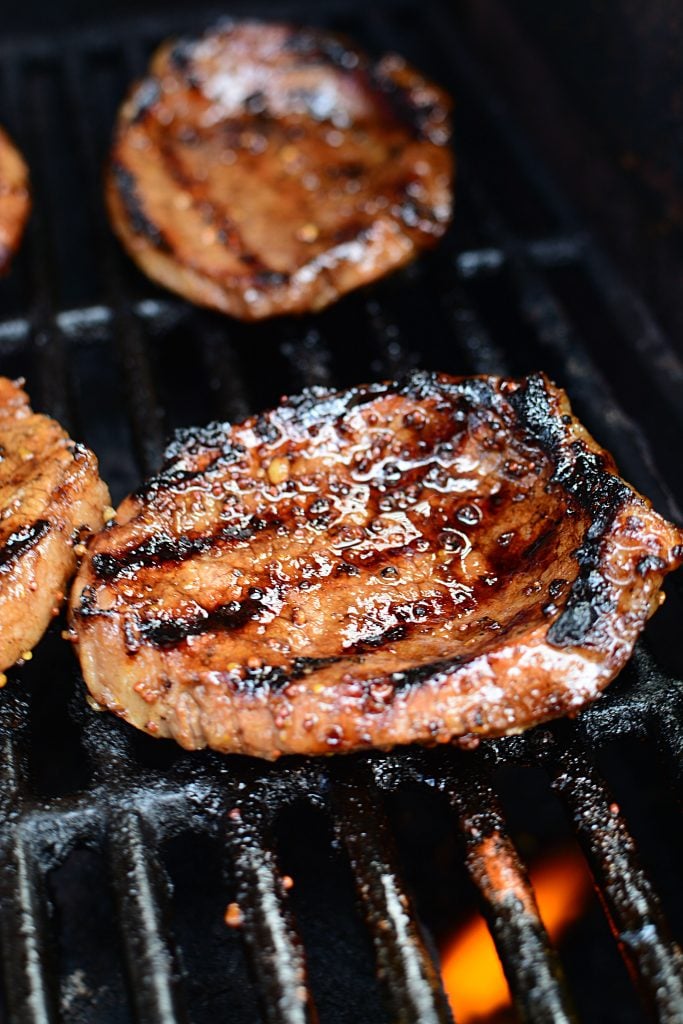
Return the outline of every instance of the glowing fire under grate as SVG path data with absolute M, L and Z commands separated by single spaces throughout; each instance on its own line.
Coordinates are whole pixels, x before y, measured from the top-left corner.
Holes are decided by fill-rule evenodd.
M 511 996 L 500 959 L 484 919 L 476 914 L 459 928 L 442 953 L 441 968 L 443 983 L 457 1024 L 473 1024 L 498 1021 L 502 1011 L 512 1006 Z M 556 944 L 560 942 L 564 932 L 583 914 L 591 889 L 591 879 L 586 863 L 578 850 L 565 850 L 544 858 L 530 873 L 536 907 L 551 940 Z M 507 885 L 504 868 L 499 881 L 500 890 L 519 900 L 521 910 L 528 897 L 527 893 L 516 891 L 514 874 Z

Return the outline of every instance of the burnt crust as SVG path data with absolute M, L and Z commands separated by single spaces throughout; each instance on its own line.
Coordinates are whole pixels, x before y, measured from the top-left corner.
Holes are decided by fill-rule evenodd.
M 636 636 L 657 604 L 662 577 L 682 561 L 681 534 L 618 476 L 612 460 L 572 416 L 566 396 L 539 373 L 518 382 L 489 377 L 457 378 L 419 371 L 396 382 L 367 385 L 336 392 L 317 387 L 285 400 L 278 409 L 234 426 L 217 424 L 176 434 L 160 473 L 123 505 L 112 528 L 95 540 L 72 594 L 71 606 L 85 678 L 96 698 L 154 735 L 172 735 L 187 747 L 204 745 L 273 757 L 282 752 L 314 753 L 412 741 L 437 742 L 463 735 L 499 735 L 580 707 L 598 694 L 626 661 Z M 154 681 L 157 673 L 172 681 L 162 692 Z
M 319 30 L 273 23 L 224 21 L 198 38 L 165 43 L 153 58 L 148 76 L 133 87 L 119 114 L 105 190 L 113 227 L 130 253 L 149 276 L 193 301 L 248 320 L 324 307 L 344 293 L 404 264 L 443 235 L 451 216 L 453 165 L 450 143 L 450 97 L 395 55 L 373 60 L 345 39 Z

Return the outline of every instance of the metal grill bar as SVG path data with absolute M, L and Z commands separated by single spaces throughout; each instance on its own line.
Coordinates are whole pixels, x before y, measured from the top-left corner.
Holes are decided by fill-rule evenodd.
M 333 802 L 337 810 L 336 825 L 339 838 L 348 852 L 364 917 L 374 944 L 378 974 L 384 986 L 394 1019 L 401 1024 L 447 1024 L 453 1020 L 437 969 L 427 949 L 408 896 L 401 882 L 391 845 L 387 823 L 377 809 L 378 794 L 368 788 L 368 779 L 361 779 L 335 787 Z
M 99 135 L 93 97 L 82 87 L 88 76 L 82 56 L 76 49 L 67 53 L 63 68 L 71 107 L 75 115 L 75 130 L 89 184 L 88 197 L 91 216 L 98 229 L 95 236 L 98 256 L 107 303 L 113 314 L 114 337 L 118 348 L 121 367 L 126 386 L 125 391 L 129 415 L 143 475 L 149 475 L 158 468 L 164 446 L 163 414 L 158 398 L 141 325 L 126 295 L 121 273 L 119 255 L 115 250 L 110 228 L 105 221 L 100 187 L 101 175 L 95 148 L 95 141 Z M 129 71 L 134 70 L 129 60 Z
M 5 995 L 11 1020 L 27 1024 L 56 1024 L 58 1018 L 54 994 L 47 980 L 55 975 L 49 970 L 50 960 L 45 935 L 45 916 L 46 900 L 43 871 L 30 843 L 25 839 L 19 826 L 4 836 L 0 850 L 0 899 L 3 910 L 0 916 L 0 927 Z
M 177 975 L 162 919 L 161 902 L 165 894 L 160 891 L 164 877 L 161 866 L 153 852 L 153 842 L 136 811 L 113 816 L 108 829 L 115 892 L 119 908 L 119 920 L 130 984 L 131 999 L 139 1020 L 145 1024 L 182 1024 L 187 1018 L 181 1007 L 176 981 Z
M 640 864 L 634 841 L 619 810 L 602 779 L 592 765 L 588 751 L 573 746 L 558 750 L 557 769 L 552 785 L 568 806 L 576 833 L 590 863 L 603 904 L 622 952 L 655 1018 L 663 1024 L 680 1019 L 683 1003 L 683 958 L 680 948 L 670 937 L 657 896 Z
M 228 816 L 228 843 L 234 864 L 238 906 L 242 914 L 244 939 L 258 987 L 264 1019 L 270 1024 L 316 1024 L 317 1015 L 307 983 L 303 948 L 287 904 L 273 853 L 267 846 L 261 826 L 248 820 L 237 809 Z
M 481 896 L 482 908 L 497 949 L 521 1020 L 538 1024 L 568 1024 L 575 1019 L 560 965 L 539 915 L 533 890 L 507 831 L 503 815 L 484 766 L 481 762 L 477 772 L 468 771 L 443 787 L 457 813 L 465 841 L 467 869 Z

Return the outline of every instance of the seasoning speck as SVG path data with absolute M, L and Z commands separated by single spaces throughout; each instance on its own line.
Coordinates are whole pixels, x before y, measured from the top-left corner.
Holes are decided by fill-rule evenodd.
M 297 232 L 296 236 L 301 242 L 311 243 L 317 240 L 319 233 L 318 227 L 312 223 L 306 223 Z
M 272 484 L 278 484 L 283 482 L 289 478 L 289 461 L 283 457 L 275 457 L 270 463 L 267 470 L 267 474 L 269 479 Z

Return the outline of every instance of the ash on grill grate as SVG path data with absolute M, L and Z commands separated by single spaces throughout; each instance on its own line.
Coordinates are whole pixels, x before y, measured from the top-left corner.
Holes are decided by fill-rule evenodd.
M 181 752 L 89 710 L 59 623 L 0 696 L 3 784 L 0 788 L 0 940 L 4 989 L 0 1021 L 141 1022 L 270 1021 L 448 1021 L 433 947 L 479 896 L 522 1019 L 531 1021 L 592 1020 L 683 1020 L 681 959 L 639 858 L 638 841 L 677 933 L 683 934 L 683 901 L 677 878 L 683 843 L 676 807 L 683 745 L 683 657 L 675 631 L 681 613 L 679 587 L 648 634 L 658 661 L 643 649 L 607 696 L 577 720 L 466 752 L 409 752 L 275 766 Z M 37 405 L 58 416 L 96 450 L 116 501 L 155 464 L 168 429 L 217 417 L 239 418 L 308 383 L 344 385 L 394 375 L 414 365 L 454 372 L 521 373 L 545 367 L 569 390 L 586 425 L 664 514 L 677 518 L 683 483 L 669 452 L 680 449 L 680 418 L 640 415 L 646 405 L 680 412 L 681 365 L 639 297 L 629 293 L 510 121 L 447 4 L 394 1 L 374 10 L 360 4 L 299 5 L 276 13 L 347 30 L 369 49 L 397 49 L 456 94 L 459 176 L 455 228 L 441 247 L 417 264 L 315 317 L 246 327 L 184 304 L 152 287 L 118 250 L 105 221 L 99 175 L 117 105 L 154 44 L 171 32 L 203 28 L 217 12 L 200 10 L 55 37 L 0 41 L 0 113 L 32 164 L 36 206 L 29 233 L 11 276 L 0 282 L 0 373 L 26 376 Z M 596 879 L 612 932 L 645 1001 L 641 1012 L 597 904 L 581 925 L 581 942 L 561 947 L 568 985 L 534 906 L 522 860 L 572 833 L 579 840 Z M 233 901 L 241 907 L 241 928 L 229 928 L 222 918 Z M 527 909 L 496 878 L 505 864 Z M 496 853 L 482 858 L 482 838 Z

